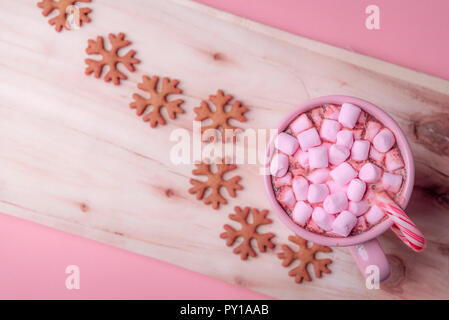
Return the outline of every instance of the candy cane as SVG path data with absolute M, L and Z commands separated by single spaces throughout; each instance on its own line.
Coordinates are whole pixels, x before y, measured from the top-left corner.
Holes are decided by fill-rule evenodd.
M 407 245 L 415 251 L 419 252 L 423 250 L 426 245 L 426 241 L 422 233 L 412 221 L 405 213 L 389 196 L 384 193 L 379 193 L 376 200 L 378 206 L 385 211 L 385 212 L 394 223 L 391 228 L 394 233 Z

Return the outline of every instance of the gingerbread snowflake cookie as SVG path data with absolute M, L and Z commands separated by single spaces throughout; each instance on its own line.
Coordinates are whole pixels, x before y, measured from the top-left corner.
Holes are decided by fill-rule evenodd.
M 229 107 L 229 102 L 233 99 L 232 95 L 228 94 L 225 95 L 222 90 L 218 90 L 216 95 L 209 95 L 209 101 L 214 105 L 214 110 L 211 109 L 209 103 L 205 101 L 202 101 L 200 106 L 194 109 L 196 116 L 195 121 L 202 121 L 211 119 L 212 123 L 201 127 L 201 132 L 204 140 L 212 140 L 214 135 L 207 131 L 212 129 L 219 130 L 222 137 L 222 141 L 226 141 L 227 135 L 230 135 L 235 142 L 235 134 L 240 128 L 230 124 L 229 121 L 232 119 L 242 122 L 247 121 L 244 115 L 248 110 L 248 108 L 242 105 L 240 101 L 236 100 Z
M 203 199 L 207 189 L 211 189 L 210 194 L 203 200 L 206 205 L 212 204 L 213 209 L 218 209 L 220 204 L 224 205 L 227 204 L 227 200 L 221 195 L 220 190 L 222 187 L 226 189 L 228 193 L 231 197 L 236 197 L 236 190 L 241 190 L 244 188 L 238 183 L 242 177 L 238 176 L 235 176 L 227 180 L 223 178 L 224 174 L 235 169 L 237 165 L 233 164 L 224 164 L 221 158 L 218 162 L 216 165 L 217 169 L 216 172 L 212 172 L 210 163 L 203 162 L 195 165 L 198 169 L 193 170 L 192 173 L 199 176 L 204 176 L 208 179 L 205 181 L 201 181 L 194 179 L 189 179 L 192 186 L 189 190 L 189 193 L 196 194 L 196 198 L 199 200 Z
M 282 245 L 282 252 L 278 253 L 278 258 L 283 260 L 282 265 L 286 267 L 290 266 L 295 260 L 299 260 L 300 264 L 288 272 L 289 276 L 295 277 L 296 283 L 301 283 L 304 279 L 307 281 L 311 281 L 311 277 L 306 267 L 311 263 L 313 266 L 316 278 L 321 278 L 323 273 L 331 273 L 327 266 L 332 263 L 332 259 L 318 259 L 314 256 L 319 252 L 327 253 L 332 252 L 332 249 L 326 246 L 315 244 L 313 244 L 310 248 L 306 240 L 298 236 L 289 236 L 288 239 L 299 247 L 298 251 L 294 251 L 287 245 Z
M 162 80 L 161 90 L 158 90 L 159 76 L 154 76 L 150 78 L 147 76 L 143 76 L 142 83 L 138 83 L 138 88 L 149 93 L 150 94 L 149 98 L 145 98 L 138 94 L 134 94 L 133 97 L 134 101 L 130 105 L 131 109 L 136 109 L 136 114 L 139 116 L 143 115 L 143 121 L 149 121 L 152 128 L 155 128 L 158 124 L 163 125 L 167 124 L 161 113 L 161 109 L 165 108 L 170 119 L 176 119 L 177 114 L 181 114 L 185 111 L 179 106 L 184 102 L 182 99 L 178 99 L 169 101 L 166 97 L 171 94 L 178 94 L 183 93 L 181 89 L 177 87 L 179 81 L 175 79 L 171 80 L 165 76 Z
M 125 55 L 118 55 L 119 50 L 130 45 L 131 41 L 124 40 L 125 36 L 122 32 L 116 35 L 111 33 L 108 37 L 111 46 L 110 50 L 105 49 L 103 36 L 98 36 L 96 40 L 89 39 L 86 53 L 90 55 L 102 55 L 102 60 L 84 59 L 87 66 L 84 74 L 89 75 L 93 73 L 96 78 L 100 78 L 104 67 L 108 65 L 109 69 L 104 77 L 104 81 L 107 82 L 113 81 L 114 85 L 119 85 L 121 80 L 125 80 L 128 78 L 125 74 L 118 70 L 117 65 L 122 64 L 131 72 L 135 71 L 134 65 L 139 63 L 141 61 L 133 57 L 137 53 L 133 50 L 129 50 Z
M 239 206 L 234 207 L 235 213 L 229 215 L 230 219 L 237 222 L 241 225 L 241 229 L 237 230 L 228 224 L 224 225 L 225 232 L 221 233 L 220 237 L 227 240 L 226 245 L 228 246 L 232 246 L 238 238 L 242 238 L 242 242 L 232 251 L 236 254 L 239 254 L 242 260 L 246 260 L 248 256 L 255 257 L 257 256 L 251 242 L 254 239 L 260 252 L 266 252 L 267 248 L 274 248 L 274 244 L 271 240 L 275 235 L 272 233 L 259 233 L 257 229 L 259 226 L 271 224 L 272 220 L 266 217 L 268 213 L 268 210 L 264 210 L 260 211 L 254 208 L 246 207 L 242 210 Z M 250 214 L 252 217 L 252 222 L 247 221 Z
M 59 11 L 56 15 L 48 21 L 50 25 L 54 25 L 57 32 L 60 32 L 64 27 L 66 30 L 70 30 L 70 25 L 68 19 L 69 15 L 72 15 L 74 19 L 74 23 L 78 26 L 81 27 L 83 23 L 87 23 L 91 21 L 88 15 L 92 10 L 89 8 L 78 8 L 76 3 L 88 3 L 92 0 L 43 0 L 39 2 L 38 1 L 37 6 L 42 9 L 42 16 L 47 17 L 55 11 Z

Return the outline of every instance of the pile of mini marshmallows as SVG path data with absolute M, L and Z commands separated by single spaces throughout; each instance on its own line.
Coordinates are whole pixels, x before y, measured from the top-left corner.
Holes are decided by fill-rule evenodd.
M 276 151 L 270 165 L 270 172 L 274 179 L 275 188 L 278 188 L 277 200 L 291 211 L 291 217 L 299 225 L 320 232 L 326 231 L 346 238 L 359 221 L 374 225 L 384 217 L 384 212 L 376 205 L 370 206 L 365 196 L 368 184 L 380 184 L 383 190 L 398 192 L 402 184 L 402 176 L 393 172 L 405 167 L 398 148 L 394 148 L 395 138 L 392 132 L 373 119 L 365 123 L 367 117 L 361 117 L 361 108 L 345 102 L 341 107 L 331 105 L 322 108 L 325 119 L 316 119 L 311 115 L 316 127 L 306 114 L 299 115 L 289 126 L 293 135 L 284 132 L 280 133 L 275 140 Z M 354 129 L 357 123 L 365 127 L 363 139 L 359 130 Z M 384 170 L 378 166 L 384 162 Z M 291 162 L 293 168 L 288 170 Z M 295 170 L 295 165 L 300 170 Z

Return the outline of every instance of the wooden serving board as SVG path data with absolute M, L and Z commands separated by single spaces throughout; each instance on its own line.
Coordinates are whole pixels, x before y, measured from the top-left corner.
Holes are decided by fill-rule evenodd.
M 290 34 L 185 0 L 168 1 L 144 0 L 96 0 L 86 6 L 92 7 L 92 22 L 78 30 L 56 33 L 36 6 L 36 0 L 0 1 L 0 185 L 0 211 L 171 263 L 256 290 L 278 298 L 299 299 L 321 298 L 326 299 L 342 298 L 369 299 L 449 298 L 449 82 L 374 59 Z M 174 143 L 168 140 L 170 134 L 176 127 L 192 130 L 193 108 L 219 88 L 231 93 L 249 107 L 247 128 L 273 128 L 294 107 L 312 97 L 334 94 L 353 95 L 370 101 L 382 107 L 394 117 L 409 137 L 416 160 L 416 188 L 407 211 L 428 238 L 428 248 L 418 255 L 407 248 L 389 231 L 379 239 L 392 261 L 394 276 L 379 290 L 368 290 L 347 249 L 338 247 L 332 254 L 331 274 L 300 285 L 294 283 L 276 255 L 290 233 L 271 212 L 274 224 L 260 229 L 276 233 L 276 249 L 243 263 L 219 237 L 227 217 L 235 205 L 269 208 L 257 166 L 241 165 L 235 173 L 241 175 L 245 190 L 216 212 L 187 192 L 193 165 L 174 165 L 169 160 L 169 152 Z M 162 128 L 152 129 L 127 107 L 143 74 L 166 76 L 180 79 L 186 113 Z M 84 75 L 87 40 L 110 33 L 124 32 L 141 60 L 137 71 L 118 87 Z

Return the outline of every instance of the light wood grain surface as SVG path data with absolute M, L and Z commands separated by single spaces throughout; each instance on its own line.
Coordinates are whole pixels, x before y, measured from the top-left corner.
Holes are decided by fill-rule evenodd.
M 92 8 L 92 22 L 81 29 L 56 33 L 41 14 L 34 0 L 0 1 L 0 211 L 178 265 L 211 276 L 229 281 L 275 297 L 291 299 L 334 298 L 379 299 L 449 298 L 449 82 L 377 60 L 296 36 L 185 0 L 170 1 L 142 0 L 96 0 L 87 5 Z M 409 137 L 417 166 L 416 187 L 407 211 L 428 238 L 428 248 L 419 255 L 406 248 L 389 230 L 379 240 L 391 259 L 394 275 L 380 290 L 368 290 L 347 249 L 337 247 L 332 254 L 332 274 L 297 286 L 275 255 L 290 234 L 271 212 L 274 224 L 261 230 L 276 232 L 276 249 L 243 263 L 218 236 L 234 205 L 269 208 L 257 166 L 241 165 L 235 172 L 243 177 L 241 182 L 245 189 L 217 212 L 187 193 L 192 165 L 174 165 L 169 161 L 170 133 L 176 128 L 192 129 L 193 108 L 218 89 L 232 94 L 250 108 L 245 127 L 272 128 L 294 107 L 310 98 L 330 94 L 348 94 L 368 100 L 382 107 L 394 117 Z M 143 74 L 174 77 L 180 80 L 186 113 L 162 128 L 152 129 L 127 107 Z M 121 30 L 126 34 L 141 61 L 134 73 L 118 87 L 84 75 L 87 40 Z

